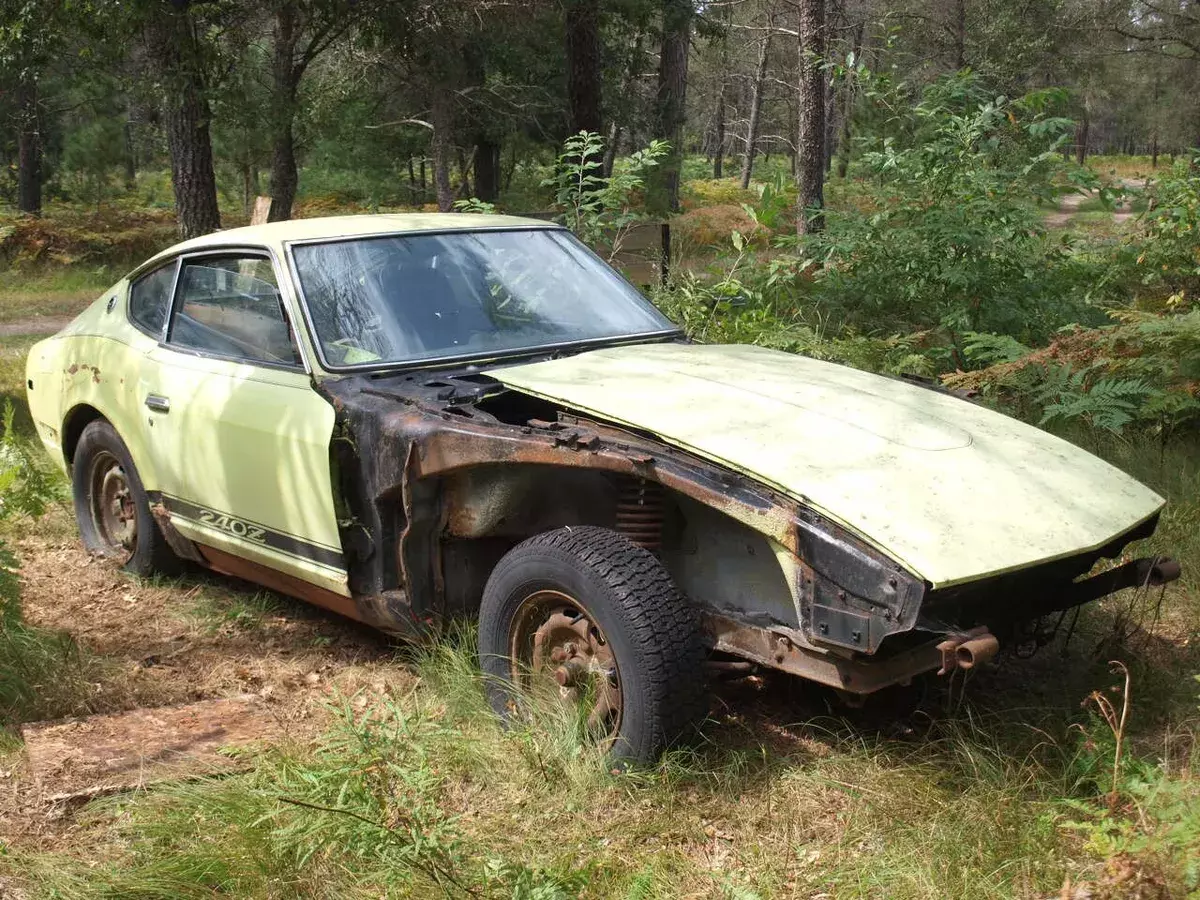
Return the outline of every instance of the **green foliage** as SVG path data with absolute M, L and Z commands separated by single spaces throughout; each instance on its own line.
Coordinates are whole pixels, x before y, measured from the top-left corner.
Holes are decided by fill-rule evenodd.
M 70 684 L 77 661 L 76 648 L 68 636 L 27 625 L 22 619 L 17 559 L 0 540 L 0 725 L 23 720 L 27 716 L 49 706 L 62 687 Z M 3 430 L 0 434 L 0 522 L 40 516 L 59 493 L 57 485 L 33 459 L 13 430 L 14 407 L 8 401 L 3 411 Z
M 914 107 L 897 106 L 896 87 L 881 87 L 871 75 L 859 77 L 877 93 L 886 93 L 891 113 L 888 136 L 864 138 L 868 148 L 857 165 L 874 186 L 863 207 L 829 211 L 827 230 L 806 240 L 801 249 L 823 262 L 814 290 L 818 301 L 847 322 L 876 329 L 945 329 L 953 335 L 968 331 L 990 331 L 1029 341 L 1042 340 L 1063 322 L 1088 318 L 1081 276 L 1068 249 L 1045 234 L 1037 204 L 1060 195 L 1066 184 L 1091 185 L 1095 179 L 1064 162 L 1058 151 L 1071 123 L 1048 114 L 1054 97 L 1042 92 L 1015 99 L 992 95 L 976 76 L 962 74 L 941 79 L 926 89 Z
M 1123 889 L 1128 896 L 1138 896 L 1135 890 L 1142 881 L 1162 892 L 1156 896 L 1192 896 L 1200 887 L 1200 788 L 1195 755 L 1180 765 L 1170 760 L 1155 761 L 1134 757 L 1118 773 L 1116 788 L 1120 803 L 1103 803 L 1094 798 L 1064 800 L 1067 811 L 1063 827 L 1082 835 L 1088 850 L 1102 860 L 1123 860 L 1127 872 Z M 1110 766 L 1116 752 L 1116 737 L 1097 714 L 1081 729 L 1084 742 L 1078 757 L 1084 771 L 1096 773 L 1096 790 L 1105 790 L 1108 785 L 1107 775 L 1099 773 Z
M 1118 433 L 1135 417 L 1140 406 L 1157 391 L 1139 379 L 1115 379 L 1104 377 L 1089 379 L 1089 370 L 1074 372 L 1065 367 L 1051 367 L 1046 370 L 1046 377 L 1033 399 L 1044 409 L 1039 424 L 1064 423 L 1082 420 L 1090 426 Z
M 495 204 L 473 197 L 468 199 L 455 201 L 452 208 L 457 212 L 481 214 L 496 214 L 497 208 Z
M 1135 286 L 1133 291 L 1145 305 L 1149 299 L 1173 309 L 1200 304 L 1200 203 L 1200 152 L 1190 160 L 1176 162 L 1169 172 L 1155 180 L 1148 209 L 1139 217 L 1140 233 L 1135 235 L 1133 245 Z
M 1040 417 L 1042 424 L 1065 424 L 1077 421 L 1119 434 L 1129 423 L 1139 423 L 1164 437 L 1200 419 L 1200 311 L 1160 315 L 1142 312 L 1114 313 L 1120 323 L 1096 329 L 1066 330 L 1047 347 L 1031 351 L 1003 336 L 970 334 L 964 344 L 967 358 L 987 368 L 946 377 L 949 386 L 978 390 Z
M 599 173 L 604 147 L 600 134 L 581 132 L 565 140 L 555 174 L 543 183 L 554 190 L 554 203 L 567 227 L 592 247 L 608 247 L 610 259 L 619 252 L 622 240 L 632 225 L 647 219 L 648 215 L 642 208 L 640 192 L 644 189 L 646 173 L 661 164 L 669 154 L 669 144 L 656 140 L 615 165 L 613 173 L 606 178 Z

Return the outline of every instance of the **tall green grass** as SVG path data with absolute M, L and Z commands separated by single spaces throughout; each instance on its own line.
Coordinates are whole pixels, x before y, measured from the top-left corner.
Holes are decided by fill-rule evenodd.
M 1106 764 L 1102 733 L 1041 729 L 1041 712 L 961 705 L 948 714 L 915 719 L 919 731 L 898 739 L 798 707 L 799 722 L 787 724 L 787 706 L 774 708 L 767 725 L 741 709 L 712 720 L 699 744 L 672 752 L 649 771 L 613 772 L 567 721 L 552 715 L 511 730 L 501 728 L 486 706 L 468 632 L 414 654 L 408 661 L 419 677 L 409 693 L 348 698 L 334 709 L 334 726 L 315 746 L 280 747 L 258 756 L 250 774 L 198 781 L 93 804 L 84 825 L 107 841 L 81 854 L 10 856 L 31 896 L 64 898 L 271 897 L 792 897 L 1030 897 L 1055 895 L 1068 877 L 1075 883 L 1103 878 L 1103 846 L 1117 846 L 1094 798 L 1096 771 Z M 1156 855 L 1172 886 L 1186 885 L 1185 825 L 1175 816 Z M 1132 836 L 1119 851 L 1140 859 Z M 1175 792 L 1176 806 L 1196 794 Z M 732 696 L 752 710 L 756 700 Z

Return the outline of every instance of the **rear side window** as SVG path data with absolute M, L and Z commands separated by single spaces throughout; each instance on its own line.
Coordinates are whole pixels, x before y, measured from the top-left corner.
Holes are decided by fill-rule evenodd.
M 208 257 L 184 264 L 179 277 L 178 301 L 168 340 L 170 344 L 214 355 L 257 363 L 280 365 L 299 365 L 300 359 L 283 309 L 282 300 L 269 259 L 249 256 Z
M 129 316 L 135 324 L 152 336 L 157 338 L 161 336 L 170 302 L 170 297 L 175 275 L 176 265 L 171 262 L 138 279 L 130 288 Z

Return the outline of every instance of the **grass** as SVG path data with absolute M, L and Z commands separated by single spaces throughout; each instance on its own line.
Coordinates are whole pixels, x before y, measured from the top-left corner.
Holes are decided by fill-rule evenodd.
M 241 592 L 233 594 L 218 592 L 202 592 L 191 611 L 209 634 L 222 629 L 253 630 L 259 628 L 267 616 L 280 614 L 283 610 L 277 596 L 265 591 L 255 593 Z
M 8 272 L 0 285 L 0 324 L 30 320 L 36 317 L 69 317 L 77 314 L 122 276 L 123 272 L 116 272 L 105 266 L 65 266 L 56 268 L 39 267 L 33 270 L 12 269 Z
M 282 747 L 257 760 L 252 772 L 92 804 L 84 822 L 93 843 L 85 854 L 12 854 L 33 897 L 181 897 L 226 894 L 241 897 L 572 897 L 1039 897 L 1057 893 L 1065 881 L 1091 881 L 1105 897 L 1103 862 L 1086 849 L 1102 826 L 1086 821 L 1095 770 L 1084 737 L 1043 728 L 1057 713 L 1006 708 L 993 697 L 921 719 L 920 733 L 896 739 L 816 712 L 776 691 L 738 687 L 721 695 L 737 709 L 712 721 L 699 748 L 674 752 L 649 772 L 613 773 L 567 729 L 548 719 L 528 730 L 502 731 L 483 704 L 468 636 L 415 655 L 416 687 L 405 693 L 348 697 L 336 705 L 334 727 L 312 747 Z

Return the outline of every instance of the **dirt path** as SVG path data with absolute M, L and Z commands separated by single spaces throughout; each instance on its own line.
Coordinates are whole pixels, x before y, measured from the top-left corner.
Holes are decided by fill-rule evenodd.
M 381 634 L 298 601 L 289 600 L 227 578 L 199 574 L 176 581 L 140 581 L 127 577 L 109 562 L 91 557 L 81 549 L 67 510 L 59 510 L 37 526 L 39 532 L 49 524 L 52 535 L 34 534 L 14 543 L 22 566 L 24 616 L 31 624 L 66 631 L 81 645 L 86 662 L 81 671 L 55 681 L 57 715 L 104 713 L 253 695 L 278 723 L 285 740 L 305 742 L 321 732 L 329 721 L 333 705 L 345 701 L 360 709 L 386 696 L 399 696 L 411 689 L 415 675 L 395 659 L 395 647 Z M 75 827 L 49 799 L 52 792 L 33 782 L 23 762 L 0 756 L 0 844 L 19 841 L 25 847 L 51 849 L 70 839 Z
M 36 316 L 7 322 L 0 322 L 0 337 L 48 335 L 55 333 L 63 328 L 72 321 L 72 317 L 44 316 Z
M 1044 219 L 1046 227 L 1050 229 L 1062 229 L 1068 227 L 1082 205 L 1096 196 L 1093 192 L 1068 194 L 1060 198 L 1057 210 L 1046 215 Z M 1113 207 L 1112 222 L 1120 227 L 1134 215 L 1128 200 Z M 1117 183 L 1126 190 L 1141 191 L 1149 187 L 1149 180 L 1142 179 L 1122 178 Z

